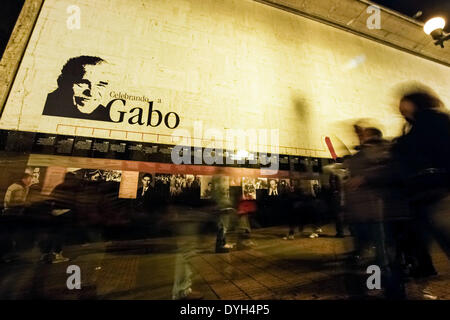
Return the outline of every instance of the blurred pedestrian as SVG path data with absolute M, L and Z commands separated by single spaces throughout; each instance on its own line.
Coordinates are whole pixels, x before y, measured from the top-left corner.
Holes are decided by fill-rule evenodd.
M 19 181 L 15 182 L 8 187 L 4 199 L 4 206 L 3 213 L 10 215 L 18 215 L 22 214 L 25 208 L 26 201 L 33 178 L 31 174 L 25 172 L 22 177 Z
M 24 173 L 19 181 L 14 182 L 7 188 L 4 199 L 3 220 L 3 229 L 0 235 L 0 261 L 7 263 L 13 261 L 18 257 L 17 250 L 17 242 L 20 236 L 21 231 L 22 217 L 27 205 L 27 198 L 33 178 L 31 174 L 27 173 Z
M 73 225 L 75 213 L 75 200 L 78 190 L 78 180 L 75 174 L 68 172 L 65 176 L 64 181 L 53 189 L 49 199 L 48 211 L 41 213 L 44 215 L 43 220 L 44 223 L 39 244 L 41 252 L 41 261 L 54 264 L 69 261 L 69 259 L 63 256 L 63 248 L 68 231 Z
M 408 190 L 411 208 L 415 218 L 409 226 L 408 236 L 405 240 L 407 256 L 412 257 L 413 268 L 410 274 L 415 277 L 425 277 L 437 274 L 428 249 L 431 235 L 433 235 L 448 255 L 449 251 L 449 230 L 450 210 L 448 205 L 450 172 L 450 119 L 441 100 L 429 92 L 421 91 L 416 91 L 405 95 L 400 99 L 399 110 L 407 122 L 402 136 L 396 139 L 392 151 L 394 156 L 403 164 L 402 168 Z
M 231 225 L 231 220 L 235 218 L 236 213 L 236 209 L 230 198 L 228 177 L 224 176 L 220 170 L 212 179 L 212 180 L 208 186 L 209 194 L 213 203 L 213 210 L 217 215 L 217 231 L 215 253 L 227 253 L 233 246 L 227 242 L 227 233 Z
M 405 291 L 398 249 L 398 221 L 403 218 L 408 219 L 408 211 L 402 210 L 395 212 L 389 204 L 389 200 L 385 197 L 387 185 L 374 183 L 372 177 L 384 177 L 388 171 L 390 158 L 390 144 L 382 138 L 382 132 L 376 128 L 355 128 L 360 140 L 360 145 L 356 154 L 345 161 L 350 173 L 350 178 L 347 182 L 345 188 L 346 199 L 345 204 L 345 219 L 350 223 L 355 234 L 356 255 L 360 257 L 365 250 L 374 248 L 376 264 L 381 268 L 382 285 L 385 295 L 389 299 L 405 299 Z M 398 201 L 401 202 L 401 196 Z

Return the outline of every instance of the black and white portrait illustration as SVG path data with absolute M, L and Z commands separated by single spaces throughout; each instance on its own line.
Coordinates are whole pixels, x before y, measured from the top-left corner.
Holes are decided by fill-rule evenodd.
M 43 113 L 43 115 L 103 121 L 111 121 L 108 108 L 102 103 L 102 99 L 106 96 L 106 90 L 109 83 L 108 64 L 103 58 L 92 56 L 77 56 L 69 59 L 62 68 L 61 73 L 57 80 L 58 88 L 52 92 L 48 94 Z
M 83 179 L 86 181 L 109 181 L 120 182 L 122 173 L 120 170 L 111 170 L 89 169 L 84 169 L 84 174 Z
M 290 179 L 280 179 L 278 189 L 280 194 L 286 194 L 290 192 L 292 187 Z
M 212 196 L 212 189 L 213 185 L 212 184 L 212 176 L 200 176 L 201 195 L 201 199 L 210 199 Z
M 257 190 L 264 189 L 268 189 L 268 179 L 266 178 L 256 178 L 256 186 L 255 186 Z
M 242 180 L 242 185 L 243 199 L 246 200 L 255 200 L 256 198 L 256 180 L 255 178 L 251 178 L 243 177 Z
M 155 197 L 154 183 L 153 174 L 141 172 L 139 175 L 139 179 L 135 203 L 134 202 L 135 209 L 139 210 L 143 212 L 146 212 L 150 211 L 153 202 Z
M 275 196 L 275 197 L 279 195 L 278 184 L 278 179 L 269 179 L 269 183 L 268 196 Z

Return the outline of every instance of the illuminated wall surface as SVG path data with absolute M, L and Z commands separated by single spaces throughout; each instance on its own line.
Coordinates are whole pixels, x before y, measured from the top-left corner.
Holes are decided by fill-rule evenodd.
M 320 23 L 249 0 L 95 0 L 46 0 L 40 14 L 0 121 L 0 128 L 6 129 L 170 144 L 174 144 L 172 127 L 194 135 L 194 121 L 201 121 L 204 129 L 279 129 L 279 153 L 321 157 L 331 157 L 324 142 L 324 136 L 337 137 L 349 145 L 356 142 L 339 124 L 347 120 L 362 117 L 380 120 L 387 136 L 398 136 L 402 118 L 396 112 L 395 88 L 406 81 L 419 81 L 434 89 L 446 104 L 450 106 L 450 75 L 448 67 L 411 55 Z M 102 85 L 95 100 L 78 102 L 86 107 L 94 101 L 100 106 L 94 120 L 88 115 L 82 119 L 69 110 L 75 105 L 57 98 L 45 113 L 44 108 L 49 94 L 58 88 L 57 79 L 66 60 L 83 55 L 100 57 L 108 62 L 98 65 L 90 80 L 97 79 Z M 80 29 L 68 29 L 67 21 L 71 15 L 66 10 L 71 4 L 80 7 Z M 159 113 L 153 112 L 149 125 L 148 109 L 161 111 L 162 121 L 157 127 Z M 190 144 L 210 146 L 206 136 Z M 266 151 L 260 144 L 248 146 L 250 151 Z M 120 95 L 128 95 L 124 102 L 119 100 Z M 101 117 L 109 110 L 107 122 Z M 277 143 L 269 140 L 267 144 Z

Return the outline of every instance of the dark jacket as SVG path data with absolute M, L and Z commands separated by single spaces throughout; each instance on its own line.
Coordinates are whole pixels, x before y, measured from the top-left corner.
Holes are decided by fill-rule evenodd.
M 448 114 L 434 110 L 427 110 L 416 113 L 416 120 L 412 122 L 409 132 L 395 140 L 392 150 L 393 159 L 402 164 L 402 168 L 398 171 L 402 173 L 410 195 L 415 195 L 419 193 L 426 192 L 431 189 L 448 188 L 450 184 L 449 174 L 450 170 L 450 119 Z
M 149 213 L 154 205 L 155 205 L 154 200 L 154 190 L 155 189 L 150 186 L 143 194 L 143 187 L 138 188 L 136 198 L 134 202 L 134 206 L 136 210 Z
M 344 216 L 346 221 L 350 223 L 356 223 L 377 222 L 383 220 L 383 205 L 380 190 L 372 185 L 365 183 L 355 190 L 351 190 L 346 187 L 345 193 L 346 197 L 345 202 Z M 345 166 L 349 169 L 351 177 L 365 177 L 366 175 L 373 174 L 385 159 L 388 148 L 385 140 L 372 140 L 360 146 L 359 151 L 345 162 Z
M 416 120 L 412 122 L 410 131 L 402 136 L 396 139 L 392 151 L 394 156 L 400 158 L 411 175 L 428 168 L 435 168 L 450 169 L 450 119 L 448 114 L 434 110 L 426 110 L 416 114 Z
M 371 140 L 361 146 L 359 152 L 345 162 L 345 164 L 348 168 L 352 177 L 360 176 L 364 178 L 365 182 L 356 190 L 345 189 L 345 200 L 344 217 L 350 223 L 358 223 L 379 222 L 410 218 L 408 207 L 407 199 L 405 195 L 403 185 L 392 178 L 393 172 L 397 170 L 397 165 L 393 162 L 390 151 L 390 143 L 384 140 Z

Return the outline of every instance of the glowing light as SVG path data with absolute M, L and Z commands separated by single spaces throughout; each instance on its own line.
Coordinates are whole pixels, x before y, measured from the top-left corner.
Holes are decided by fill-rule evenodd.
M 234 157 L 231 158 L 234 160 L 242 160 L 248 157 L 249 155 L 249 153 L 245 150 L 238 150 L 234 156 Z
M 424 32 L 429 35 L 432 32 L 437 29 L 442 29 L 444 28 L 446 23 L 444 19 L 440 17 L 436 17 L 427 21 L 424 26 Z
M 348 70 L 356 68 L 361 64 L 365 62 L 366 58 L 367 57 L 363 54 L 358 56 L 357 56 L 348 61 L 344 66 L 344 70 Z

